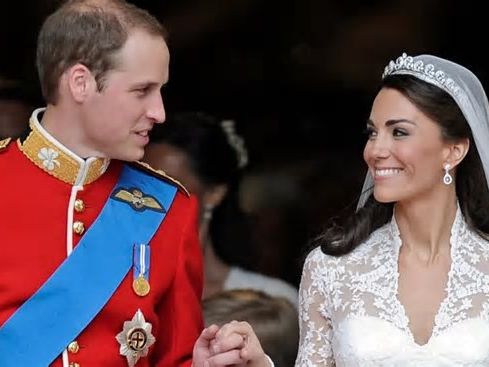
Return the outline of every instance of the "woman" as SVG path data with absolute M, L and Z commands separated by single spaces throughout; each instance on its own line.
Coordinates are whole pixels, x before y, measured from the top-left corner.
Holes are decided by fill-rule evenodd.
M 370 169 L 357 213 L 341 225 L 335 224 L 318 239 L 320 246 L 310 253 L 305 263 L 302 277 L 300 310 L 301 338 L 296 366 L 487 366 L 489 362 L 489 260 L 489 187 L 489 105 L 481 84 L 470 71 L 446 60 L 427 55 L 412 58 L 404 55 L 386 67 L 381 89 L 374 101 L 367 127 L 369 138 L 363 155 Z M 227 324 L 226 332 L 235 331 L 238 327 Z M 264 353 L 254 344 L 255 357 Z M 248 325 L 247 335 L 254 336 Z
M 205 280 L 203 297 L 206 298 L 222 290 L 251 288 L 263 291 L 271 295 L 285 297 L 297 306 L 297 290 L 284 281 L 251 271 L 254 267 L 253 261 L 254 257 L 250 241 L 250 228 L 246 217 L 241 210 L 238 201 L 238 186 L 241 174 L 248 161 L 248 154 L 242 137 L 237 134 L 233 121 L 227 120 L 220 122 L 207 114 L 196 112 L 187 112 L 172 116 L 162 125 L 155 127 L 151 135 L 151 141 L 146 150 L 145 161 L 157 169 L 161 169 L 182 182 L 198 199 L 201 205 L 199 233 L 204 255 Z
M 331 226 L 317 241 L 318 246 L 307 257 L 302 273 L 300 308 L 301 336 L 296 366 L 489 366 L 489 205 L 489 107 L 486 95 L 478 79 L 467 69 L 449 61 L 428 55 L 410 57 L 404 54 L 385 68 L 381 88 L 374 101 L 367 124 L 368 139 L 364 151 L 364 158 L 368 166 L 368 174 L 357 212 L 342 223 Z

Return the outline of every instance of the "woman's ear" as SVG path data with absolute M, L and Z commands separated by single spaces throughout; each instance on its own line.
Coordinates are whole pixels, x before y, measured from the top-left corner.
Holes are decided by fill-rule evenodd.
M 451 168 L 455 168 L 465 157 L 468 151 L 470 146 L 470 142 L 468 138 L 459 140 L 455 143 L 450 144 L 447 156 L 445 160 L 445 163 L 449 164 Z

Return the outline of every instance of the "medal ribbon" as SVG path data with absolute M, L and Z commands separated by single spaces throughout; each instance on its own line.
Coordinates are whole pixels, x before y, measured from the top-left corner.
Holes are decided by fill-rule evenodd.
M 148 282 L 149 280 L 150 258 L 150 248 L 149 244 L 141 244 L 137 245 L 134 245 L 134 253 L 133 264 L 134 272 L 133 270 L 134 278 L 135 279 L 139 277 L 144 277 Z

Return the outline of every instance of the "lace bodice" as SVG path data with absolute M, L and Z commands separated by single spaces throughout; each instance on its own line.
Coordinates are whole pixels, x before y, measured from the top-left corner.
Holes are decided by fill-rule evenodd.
M 334 257 L 323 254 L 318 247 L 309 254 L 304 265 L 300 289 L 300 317 L 301 337 L 296 366 L 466 366 L 489 366 L 489 243 L 470 230 L 459 209 L 451 231 L 451 267 L 449 271 L 445 298 L 442 302 L 435 317 L 432 335 L 425 345 L 417 345 L 409 328 L 409 320 L 403 307 L 398 298 L 398 259 L 401 242 L 397 225 L 394 219 L 374 232 L 368 240 L 351 253 L 341 257 Z

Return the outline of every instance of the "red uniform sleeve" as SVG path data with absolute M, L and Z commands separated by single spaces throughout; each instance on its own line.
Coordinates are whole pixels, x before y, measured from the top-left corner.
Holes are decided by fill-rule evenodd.
M 195 198 L 190 198 L 191 214 L 187 216 L 188 220 L 182 227 L 183 232 L 181 237 L 182 241 L 179 247 L 175 276 L 171 286 L 163 301 L 158 307 L 157 313 L 160 319 L 158 334 L 171 334 L 169 344 L 155 348 L 157 350 L 154 367 L 190 366 L 192 361 L 192 352 L 194 344 L 203 328 L 201 301 L 203 282 L 202 253 L 198 238 L 197 221 L 197 202 Z

